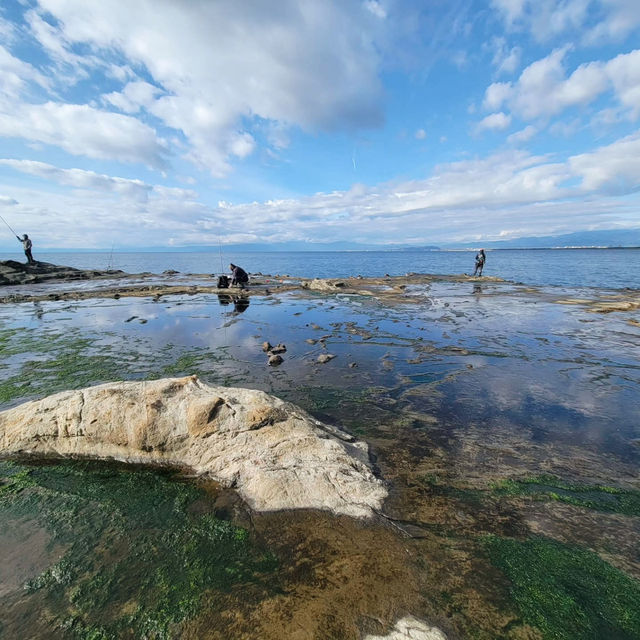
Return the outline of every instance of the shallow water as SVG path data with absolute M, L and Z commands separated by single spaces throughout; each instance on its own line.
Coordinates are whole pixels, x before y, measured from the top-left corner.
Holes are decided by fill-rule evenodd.
M 408 288 L 406 302 L 389 305 L 367 296 L 339 294 L 335 296 L 296 292 L 270 296 L 251 296 L 247 304 L 214 295 L 170 296 L 155 302 L 149 298 L 7 305 L 0 308 L 0 347 L 3 353 L 0 409 L 56 391 L 116 379 L 141 379 L 198 373 L 205 382 L 262 389 L 295 402 L 325 421 L 341 424 L 372 444 L 379 470 L 390 483 L 391 494 L 384 511 L 412 536 L 406 557 L 394 556 L 400 582 L 411 583 L 404 606 L 420 617 L 438 619 L 452 637 L 511 638 L 499 622 L 508 610 L 515 626 L 526 624 L 509 601 L 507 583 L 487 563 L 481 536 L 526 536 L 541 530 L 563 544 L 572 543 L 605 555 L 613 565 L 640 579 L 640 557 L 632 542 L 640 530 L 631 493 L 631 506 L 617 511 L 616 502 L 592 487 L 605 486 L 625 491 L 639 490 L 640 328 L 629 323 L 637 313 L 596 314 L 579 307 L 555 304 L 547 291 L 527 291 L 507 283 L 436 283 Z M 393 620 L 390 593 L 367 601 L 356 615 L 345 601 L 333 602 L 338 575 L 322 583 L 310 568 L 304 570 L 292 558 L 289 588 L 310 598 L 286 602 L 294 613 L 319 597 L 340 621 L 335 634 L 326 636 L 305 617 L 309 637 L 355 638 L 367 618 Z M 238 624 L 248 625 L 270 596 L 255 592 L 250 603 L 234 590 L 218 602 L 237 610 Z M 206 618 L 222 615 L 211 592 L 206 591 L 207 609 L 187 618 L 191 630 L 207 628 Z M 245 525 L 278 551 L 278 537 L 269 518 Z M 262 342 L 286 343 L 283 365 L 268 368 Z M 296 530 L 295 546 L 310 533 L 293 515 L 282 514 L 277 527 Z M 533 477 L 535 482 L 504 495 L 491 489 L 505 479 Z M 282 637 L 283 623 L 274 607 L 265 618 L 265 637 Z M 384 570 L 369 565 L 369 591 L 382 593 Z M 353 540 L 370 545 L 369 531 L 348 531 Z M 322 352 L 338 356 L 325 365 L 316 361 Z M 617 548 L 607 540 L 607 528 L 617 531 Z M 3 543 L 18 550 L 18 541 L 5 533 Z M 47 557 L 36 554 L 35 571 L 48 563 Z M 614 514 L 591 516 L 594 508 L 612 510 Z M 313 552 L 314 562 L 328 562 L 328 556 Z M 287 565 L 287 551 L 279 547 L 280 561 Z M 582 298 L 585 292 L 572 290 L 565 295 Z M 539 478 L 543 475 L 562 479 L 565 484 Z M 62 550 L 53 546 L 50 560 Z

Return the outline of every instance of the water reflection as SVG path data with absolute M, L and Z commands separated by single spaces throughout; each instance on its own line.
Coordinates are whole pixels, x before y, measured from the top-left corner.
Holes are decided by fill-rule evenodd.
M 218 301 L 221 306 L 228 306 L 232 304 L 234 305 L 234 313 L 243 313 L 248 307 L 250 303 L 249 297 L 232 294 L 218 294 Z

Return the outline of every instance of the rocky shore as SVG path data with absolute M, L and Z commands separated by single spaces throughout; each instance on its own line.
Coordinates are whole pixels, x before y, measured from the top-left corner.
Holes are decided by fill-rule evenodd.
M 126 277 L 126 273 L 120 270 L 107 270 L 103 271 L 93 270 L 85 270 L 38 261 L 33 264 L 23 263 L 12 260 L 0 261 L 0 285 L 17 285 L 56 281 L 82 280 Z

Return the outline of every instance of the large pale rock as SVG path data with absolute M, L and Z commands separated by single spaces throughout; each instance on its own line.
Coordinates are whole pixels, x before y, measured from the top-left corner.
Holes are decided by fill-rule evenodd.
M 399 619 L 392 631 L 387 636 L 367 635 L 364 640 L 448 640 L 443 632 L 436 627 L 430 626 L 419 620 L 410 616 Z
M 374 476 L 369 466 L 367 445 L 339 430 L 319 422 L 298 407 L 260 391 L 236 388 L 211 387 L 192 377 L 143 382 L 119 382 L 56 394 L 38 401 L 29 402 L 0 413 L 0 453 L 5 455 L 21 453 L 62 456 L 89 456 L 98 458 L 185 466 L 200 474 L 207 474 L 228 486 L 234 487 L 255 510 L 265 511 L 295 508 L 316 508 L 357 517 L 367 517 L 380 508 L 387 493 L 382 482 Z

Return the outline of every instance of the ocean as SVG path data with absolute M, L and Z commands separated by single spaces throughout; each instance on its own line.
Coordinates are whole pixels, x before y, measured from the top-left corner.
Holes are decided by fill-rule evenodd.
M 223 249 L 221 255 L 218 251 L 204 252 L 79 252 L 33 253 L 37 260 L 87 269 L 119 269 L 131 273 L 151 272 L 158 273 L 171 269 L 184 273 L 219 273 L 227 271 L 229 262 L 237 263 L 250 273 L 276 274 L 305 277 L 340 278 L 357 275 L 367 276 L 402 275 L 411 272 L 452 275 L 473 272 L 475 251 L 362 251 L 344 252 L 334 251 L 302 252 L 234 252 Z M 509 249 L 488 251 L 484 275 L 540 286 L 596 287 L 609 289 L 634 288 L 640 287 L 640 248 L 621 248 L 617 249 L 547 249 L 535 250 Z M 24 260 L 22 253 L 0 254 L 0 259 Z

